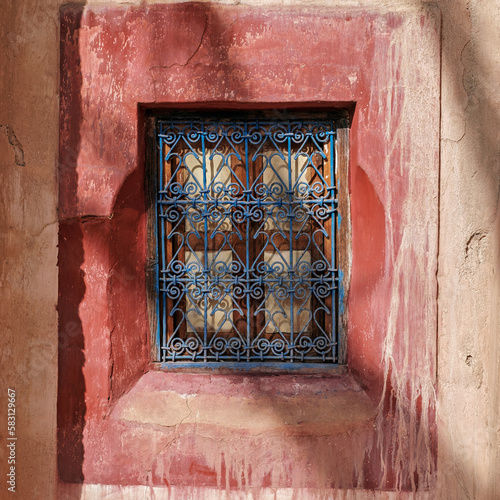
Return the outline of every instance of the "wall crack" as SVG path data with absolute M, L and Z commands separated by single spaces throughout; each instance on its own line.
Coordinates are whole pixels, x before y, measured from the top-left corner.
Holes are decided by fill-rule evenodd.
M 0 125 L 0 131 L 4 132 L 7 136 L 9 142 L 14 149 L 15 157 L 15 161 L 16 165 L 21 166 L 25 166 L 24 153 L 23 147 L 17 138 L 13 130 L 10 126 L 6 125 Z
M 201 35 L 200 40 L 197 46 L 193 52 L 188 58 L 185 63 L 175 62 L 171 64 L 167 65 L 163 65 L 153 66 L 149 68 L 150 72 L 156 69 L 169 69 L 175 66 L 186 67 L 198 52 L 201 47 L 207 30 L 208 22 L 208 14 L 205 14 L 205 18 L 204 27 Z
M 94 220 L 98 221 L 101 220 L 101 221 L 107 219 L 111 220 L 113 218 L 114 214 L 115 213 L 112 213 L 108 215 L 98 215 L 92 214 L 69 217 L 62 218 L 58 221 L 61 222 L 71 222 L 76 221 L 84 223 L 87 222 Z

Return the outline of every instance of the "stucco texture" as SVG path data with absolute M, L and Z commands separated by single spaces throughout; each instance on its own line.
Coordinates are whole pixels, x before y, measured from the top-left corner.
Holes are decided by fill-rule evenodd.
M 437 332 L 425 332 L 437 338 L 437 481 L 430 491 L 404 494 L 397 498 L 500 499 L 500 351 L 499 347 L 500 239 L 498 214 L 500 159 L 500 5 L 494 0 L 441 0 L 435 3 L 441 12 L 441 140 L 438 200 L 439 218 Z M 7 419 L 7 388 L 15 388 L 17 396 L 17 494 L 19 498 L 162 498 L 246 498 L 252 492 L 232 494 L 215 489 L 171 489 L 90 485 L 58 488 L 56 428 L 58 349 L 79 340 L 77 318 L 58 318 L 58 207 L 67 205 L 58 196 L 59 136 L 59 24 L 61 1 L 19 0 L 0 4 L 0 46 L 2 50 L 2 69 L 0 76 L 0 159 L 2 167 L 0 229 L 0 320 L 2 327 L 0 339 L 0 419 Z M 394 498 L 394 494 L 369 491 L 261 490 L 256 498 Z M 353 1 L 281 2 L 277 4 L 314 5 L 352 9 L 364 8 L 382 13 L 397 10 L 423 10 L 421 2 Z M 0 478 L 7 475 L 5 425 L 0 422 Z M 99 235 L 98 221 L 91 220 L 84 231 Z M 7 482 L 2 478 L 0 498 L 8 498 Z M 63 321 L 65 335 L 58 337 L 58 322 Z M 83 254 L 69 256 L 83 265 Z M 112 6 L 120 2 L 88 2 L 88 6 L 105 3 Z M 73 276 L 77 286 L 82 276 Z M 80 214 L 64 213 L 63 218 Z

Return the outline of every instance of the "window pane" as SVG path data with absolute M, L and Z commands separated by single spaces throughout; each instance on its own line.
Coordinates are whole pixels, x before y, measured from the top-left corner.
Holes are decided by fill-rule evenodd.
M 309 251 L 292 251 L 292 261 L 289 256 L 276 252 L 264 252 L 264 262 L 273 270 L 266 281 L 265 292 L 265 301 L 263 305 L 266 318 L 266 333 L 290 334 L 292 332 L 297 332 L 297 337 L 310 335 L 312 327 L 311 290 L 308 284 L 311 278 L 311 260 Z
M 185 262 L 187 282 L 186 305 L 186 311 L 187 333 L 204 332 L 206 324 L 207 333 L 232 332 L 232 283 L 234 278 L 231 274 L 232 253 L 228 251 L 213 252 L 207 252 L 208 261 L 204 262 L 204 252 L 189 252 L 185 253 Z M 211 292 L 205 295 L 202 290 L 207 284 Z M 203 269 L 208 269 L 207 279 L 203 279 Z

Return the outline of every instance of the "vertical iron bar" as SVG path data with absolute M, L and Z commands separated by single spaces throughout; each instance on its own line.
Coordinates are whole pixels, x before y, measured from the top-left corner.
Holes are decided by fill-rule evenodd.
M 289 283 L 290 309 L 290 345 L 294 346 L 294 287 L 294 270 L 295 272 L 293 253 L 293 228 L 292 217 L 293 201 L 292 184 L 293 186 L 292 177 L 292 155 L 291 126 L 290 120 L 288 123 L 288 135 L 287 139 L 288 149 L 288 179 L 289 183 L 288 192 L 289 203 L 287 216 L 289 221 L 289 241 L 290 249 L 289 253 L 290 263 L 289 273 L 288 273 L 290 284 Z M 290 347 L 290 357 L 291 362 L 294 362 L 295 352 L 294 348 Z
M 156 330 L 155 334 L 156 340 L 157 358 L 164 361 L 162 348 L 165 344 L 165 335 L 167 334 L 162 331 L 159 320 L 160 316 L 160 287 L 158 254 L 160 254 L 160 246 L 162 243 L 158 237 L 158 225 L 159 221 L 158 208 L 158 188 L 159 184 L 158 173 L 158 162 L 162 163 L 162 146 L 157 144 L 157 139 L 158 130 L 161 125 L 154 119 L 154 137 L 152 143 L 154 144 L 153 149 L 154 153 L 151 159 L 154 164 L 154 170 L 150 170 L 149 165 L 147 168 L 148 174 L 154 184 L 149 188 L 147 193 L 148 205 L 152 207 L 154 218 L 154 247 L 155 251 L 154 258 L 154 282 L 155 298 L 154 302 L 155 312 L 155 319 L 154 323 Z M 151 122 L 148 123 L 148 136 L 152 132 L 149 128 L 151 126 Z M 154 193 L 154 197 L 150 198 L 151 192 Z M 154 204 L 151 199 L 155 200 Z M 153 171 L 155 175 L 151 175 Z
M 250 301 L 250 296 L 249 292 L 251 287 L 250 280 L 250 218 L 248 217 L 246 221 L 246 241 L 245 245 L 246 261 L 245 277 L 246 281 L 245 286 L 247 287 L 246 294 L 246 310 L 247 322 L 246 329 L 247 327 L 246 351 L 247 355 L 246 356 L 247 361 L 250 361 L 251 330 L 251 320 L 250 316 L 251 312 Z M 250 171 L 248 155 L 248 124 L 244 123 L 244 129 L 245 161 L 246 183 L 246 198 L 248 203 L 247 210 L 250 205 L 250 196 L 249 192 L 250 188 Z
M 203 354 L 204 360 L 206 363 L 208 350 L 207 347 L 208 343 L 207 312 L 208 299 L 207 295 L 208 267 L 208 235 L 207 206 L 208 196 L 207 198 L 206 171 L 205 138 L 204 131 L 205 133 L 204 122 L 202 121 L 200 126 L 201 130 L 202 155 L 203 187 L 203 198 L 204 202 L 203 206 L 204 218 L 204 267 L 203 272 L 204 276 L 202 282 L 205 289 L 204 292 L 204 337 Z

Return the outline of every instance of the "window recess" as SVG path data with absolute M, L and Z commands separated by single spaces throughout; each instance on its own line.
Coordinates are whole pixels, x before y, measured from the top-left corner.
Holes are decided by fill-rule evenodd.
M 340 230 L 340 211 L 348 213 L 347 207 L 338 207 L 347 196 L 339 191 L 339 180 L 346 178 L 347 137 L 346 118 L 336 116 L 277 118 L 263 115 L 258 117 L 241 114 L 231 116 L 177 115 L 149 118 L 149 149 L 147 182 L 148 200 L 149 265 L 148 288 L 155 360 L 168 363 L 319 363 L 338 364 L 344 361 L 341 309 L 343 293 L 339 263 L 346 259 L 346 238 Z

